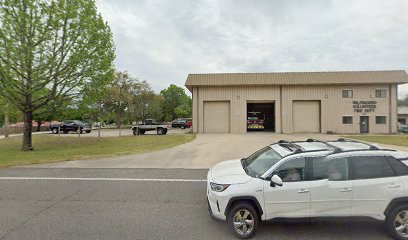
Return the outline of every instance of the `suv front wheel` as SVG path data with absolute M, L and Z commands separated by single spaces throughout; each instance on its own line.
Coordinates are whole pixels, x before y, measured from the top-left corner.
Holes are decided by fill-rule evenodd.
M 395 207 L 392 211 L 387 217 L 386 222 L 386 226 L 391 235 L 396 239 L 401 240 L 408 240 L 408 205 L 398 205 L 400 206 Z
M 257 212 L 251 204 L 244 202 L 235 205 L 229 212 L 228 218 L 228 222 L 234 234 L 238 237 L 244 239 L 250 238 L 254 235 L 258 225 L 259 220 Z

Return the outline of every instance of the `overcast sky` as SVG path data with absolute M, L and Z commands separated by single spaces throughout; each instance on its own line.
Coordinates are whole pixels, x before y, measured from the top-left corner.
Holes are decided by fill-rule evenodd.
M 390 70 L 399 69 L 408 70 L 408 0 L 223 0 L 96 0 L 99 10 L 112 29 L 116 46 L 116 65 L 119 70 L 128 70 L 131 74 L 148 81 L 157 92 L 173 83 L 183 87 L 188 73 L 243 72 L 321 71 L 362 70 Z M 408 95 L 408 86 L 399 86 L 399 98 Z

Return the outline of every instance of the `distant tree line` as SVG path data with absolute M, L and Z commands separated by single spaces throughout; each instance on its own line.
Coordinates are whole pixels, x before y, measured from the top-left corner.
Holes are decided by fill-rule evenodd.
M 398 100 L 398 106 L 408 106 L 408 94 L 404 99 L 400 100 Z
M 86 96 L 82 98 L 77 97 L 67 99 L 61 103 L 57 101 L 50 101 L 50 103 L 34 111 L 33 115 L 33 119 L 37 124 L 38 130 L 43 123 L 53 121 L 61 121 L 69 119 L 91 122 L 100 122 L 106 124 L 114 124 L 119 128 L 123 124 L 127 125 L 150 118 L 165 122 L 184 117 L 191 117 L 192 109 L 192 98 L 186 94 L 184 89 L 173 84 L 157 93 L 153 90 L 147 81 L 138 79 L 130 74 L 126 71 L 117 71 L 111 83 L 107 84 L 100 97 L 94 97 Z M 0 96 L 0 126 L 4 126 L 4 121 L 5 113 L 8 112 L 9 122 L 12 123 L 23 121 L 23 115 L 19 109 L 12 104 L 6 105 L 7 100 Z
M 115 58 L 115 47 L 111 30 L 98 11 L 94 0 L 0 0 L 0 126 L 6 118 L 11 122 L 24 121 L 23 139 L 21 151 L 34 151 L 32 141 L 33 121 L 38 121 L 39 125 L 46 121 L 72 119 L 106 122 L 116 122 L 119 127 L 124 123 L 151 118 L 167 121 L 180 116 L 191 116 L 191 99 L 185 94 L 183 89 L 173 85 L 156 94 L 147 82 L 138 79 L 125 72 L 116 71 L 113 62 Z

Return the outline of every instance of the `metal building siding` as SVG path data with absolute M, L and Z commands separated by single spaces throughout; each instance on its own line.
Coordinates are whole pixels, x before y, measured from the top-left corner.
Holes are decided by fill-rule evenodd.
M 368 100 L 377 101 L 377 107 L 374 113 L 366 114 L 369 115 L 370 133 L 388 133 L 390 120 L 389 117 L 389 98 L 375 98 L 375 89 L 380 88 L 388 88 L 389 85 L 345 85 L 343 86 L 283 86 L 283 92 L 282 97 L 283 101 L 282 106 L 283 110 L 282 115 L 283 119 L 283 124 L 282 128 L 284 133 L 293 133 L 292 115 L 292 102 L 295 100 L 321 100 L 321 130 L 323 134 L 329 131 L 336 133 L 359 133 L 360 129 L 358 124 L 361 113 L 354 112 L 352 101 Z M 353 89 L 353 98 L 342 98 L 342 89 Z M 375 124 L 375 116 L 387 116 L 387 124 Z M 342 124 L 342 116 L 353 116 L 353 124 Z
M 245 86 L 274 85 L 309 85 L 346 84 L 358 84 L 367 83 L 371 84 L 408 83 L 408 76 L 406 72 L 402 70 L 395 71 L 367 71 L 335 72 L 297 72 L 275 73 L 229 73 L 207 74 L 189 74 L 185 85 L 191 90 L 193 86 Z
M 276 123 L 276 131 L 280 133 L 280 120 L 279 116 L 280 110 L 279 106 L 280 104 L 279 87 L 260 87 L 244 86 L 242 87 L 198 87 L 198 109 L 197 113 L 198 121 L 193 121 L 198 123 L 198 127 L 197 132 L 204 132 L 203 123 L 204 119 L 203 112 L 203 102 L 208 101 L 230 101 L 230 122 L 231 133 L 246 133 L 246 113 L 247 101 L 255 100 L 264 101 L 274 101 L 277 114 Z
M 398 112 L 398 86 L 397 84 L 393 84 L 391 87 L 391 93 L 389 97 L 390 101 L 391 101 L 390 106 L 390 112 L 391 118 L 389 122 L 390 123 L 391 133 L 397 133 Z

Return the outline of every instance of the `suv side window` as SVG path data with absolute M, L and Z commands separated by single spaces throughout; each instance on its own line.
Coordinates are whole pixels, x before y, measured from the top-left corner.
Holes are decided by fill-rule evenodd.
M 383 158 L 387 159 L 393 169 L 398 176 L 408 175 L 408 167 L 403 163 L 401 161 L 394 158 L 390 156 L 386 156 Z
M 353 167 L 353 171 L 354 179 L 366 179 L 379 178 L 390 177 L 395 176 L 394 172 L 390 165 L 385 157 L 381 156 L 356 156 L 351 158 Z
M 281 178 L 283 182 L 289 182 L 304 181 L 306 172 L 305 171 L 305 167 L 306 163 L 305 158 L 297 158 L 289 160 L 278 167 L 274 172 Z
M 327 157 L 323 156 L 319 157 L 313 157 L 307 158 L 311 161 L 312 165 L 312 173 L 311 180 L 316 180 L 327 179 L 328 177 L 328 163 L 329 159 Z
M 346 157 L 337 157 L 339 158 L 334 158 L 329 160 L 328 165 L 327 171 L 328 179 L 331 181 L 340 181 L 349 180 L 349 173 L 348 158 Z

